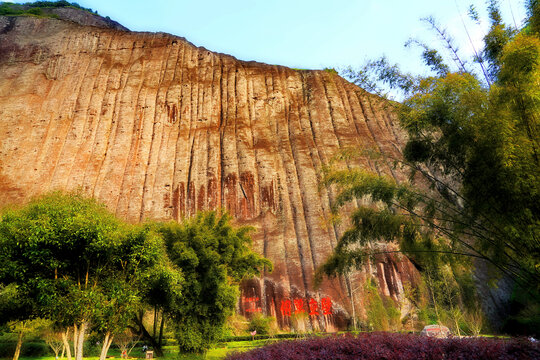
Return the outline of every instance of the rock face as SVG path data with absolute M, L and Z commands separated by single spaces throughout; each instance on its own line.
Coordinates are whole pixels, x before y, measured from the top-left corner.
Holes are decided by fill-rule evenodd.
M 151 219 L 179 219 L 200 210 L 222 208 L 234 215 L 238 222 L 255 226 L 254 249 L 275 262 L 275 271 L 243 283 L 239 311 L 244 314 L 262 312 L 276 317 L 281 326 L 299 329 L 320 328 L 330 330 L 344 327 L 353 310 L 359 317 L 364 313 L 361 283 L 371 272 L 378 281 L 381 293 L 403 304 L 403 283 L 416 282 L 417 272 L 408 260 L 394 256 L 382 256 L 363 271 L 352 273 L 349 277 L 326 280 L 318 291 L 313 288 L 313 272 L 324 262 L 344 229 L 329 223 L 329 210 L 334 194 L 331 190 L 320 186 L 321 169 L 339 149 L 346 147 L 373 147 L 393 156 L 399 156 L 403 136 L 387 103 L 330 72 L 322 71 L 298 71 L 283 67 L 243 61 L 194 46 L 182 38 L 160 33 L 138 33 L 100 27 L 91 27 L 54 19 L 0 17 L 0 203 L 22 202 L 35 195 L 56 189 L 79 189 L 103 202 L 120 217 L 135 222 Z M 389 167 L 379 168 L 366 159 L 363 165 L 400 179 L 405 177 Z

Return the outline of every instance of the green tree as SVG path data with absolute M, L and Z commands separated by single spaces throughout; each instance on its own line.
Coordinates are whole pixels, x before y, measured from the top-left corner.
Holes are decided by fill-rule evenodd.
M 177 308 L 182 302 L 184 278 L 182 272 L 178 267 L 171 263 L 167 256 L 159 264 L 159 265 L 146 274 L 144 281 L 139 285 L 142 293 L 143 302 L 133 317 L 130 329 L 136 334 L 140 334 L 143 340 L 149 343 L 158 357 L 163 356 L 163 338 L 165 329 L 166 319 L 171 317 L 175 313 Z M 149 313 L 152 315 L 151 327 L 147 327 L 146 320 Z
M 360 169 L 329 167 L 325 175 L 326 183 L 337 187 L 340 193 L 335 204 L 336 209 L 354 199 L 371 199 L 371 204 L 358 207 L 351 216 L 352 226 L 339 241 L 333 255 L 319 271 L 319 275 L 343 273 L 352 265 L 361 265 L 368 256 L 378 251 L 372 245 L 378 242 L 397 241 L 413 260 L 422 266 L 422 254 L 444 254 L 443 260 L 451 262 L 463 257 L 481 259 L 487 262 L 502 275 L 511 278 L 537 305 L 540 300 L 540 174 L 539 154 L 540 88 L 540 40 L 538 31 L 539 7 L 537 1 L 528 1 L 530 17 L 525 27 L 519 31 L 503 24 L 495 1 L 490 1 L 488 7 L 491 23 L 490 32 L 486 35 L 482 61 L 487 62 L 487 76 L 483 81 L 460 64 L 457 72 L 449 72 L 450 66 L 442 66 L 442 58 L 432 49 L 425 48 L 423 59 L 438 75 L 424 78 L 407 75 L 385 62 L 373 62 L 363 71 L 356 73 L 358 82 L 363 83 L 373 74 L 388 85 L 400 88 L 407 96 L 403 104 L 396 104 L 402 127 L 409 133 L 402 159 L 382 158 L 386 164 L 393 161 L 396 165 L 410 170 L 410 183 L 397 183 L 391 178 L 376 175 Z M 448 45 L 452 58 L 459 57 L 452 46 Z M 352 159 L 346 154 L 340 158 L 350 165 Z
M 31 315 L 52 319 L 57 327 L 66 328 L 73 325 L 74 356 L 78 360 L 82 359 L 84 338 L 92 322 L 106 335 L 101 358 L 105 356 L 113 336 L 127 326 L 126 321 L 140 300 L 140 292 L 137 285 L 148 269 L 153 268 L 160 259 L 165 256 L 161 238 L 146 228 L 127 225 L 116 218 L 100 204 L 77 194 L 53 193 L 34 200 L 23 207 L 6 211 L 0 220 L 0 283 L 8 287 L 15 285 L 18 297 L 33 304 Z M 69 348 L 66 335 L 63 342 Z M 66 354 L 71 358 L 71 351 Z
M 250 250 L 251 239 L 249 235 L 252 228 L 231 226 L 231 216 L 213 212 L 200 213 L 193 218 L 186 219 L 180 223 L 172 222 L 159 225 L 157 231 L 163 236 L 170 259 L 184 273 L 185 283 L 182 297 L 171 314 L 175 321 L 178 344 L 182 352 L 204 352 L 220 338 L 227 318 L 233 312 L 238 296 L 238 283 L 245 277 L 258 275 L 264 267 L 271 269 L 271 263 Z
M 16 360 L 18 359 L 23 342 L 24 337 L 28 329 L 32 329 L 32 327 L 26 325 L 33 321 L 35 317 L 34 315 L 35 303 L 21 295 L 21 293 L 15 284 L 10 284 L 6 286 L 0 283 L 0 326 L 6 326 L 13 332 L 17 333 L 17 343 L 13 359 Z

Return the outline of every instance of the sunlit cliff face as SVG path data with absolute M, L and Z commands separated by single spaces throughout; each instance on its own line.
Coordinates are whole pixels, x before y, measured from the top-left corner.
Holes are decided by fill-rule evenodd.
M 328 280 L 317 291 L 313 285 L 313 272 L 329 255 L 346 225 L 333 225 L 329 220 L 334 191 L 320 186 L 322 168 L 338 150 L 348 147 L 371 147 L 397 157 L 404 139 L 389 105 L 328 71 L 298 71 L 283 67 L 243 61 L 196 47 L 183 39 L 165 34 L 139 33 L 88 26 L 52 19 L 0 17 L 0 203 L 22 202 L 34 195 L 57 189 L 72 190 L 79 189 L 103 202 L 120 217 L 135 222 L 150 219 L 179 219 L 201 210 L 219 208 L 229 211 L 239 223 L 254 225 L 254 249 L 274 261 L 275 271 L 243 284 L 239 312 L 248 315 L 258 311 L 277 317 L 280 326 L 332 329 L 345 326 L 352 309 L 348 288 L 359 289 L 368 274 L 374 274 L 382 293 L 404 303 L 403 282 L 415 282 L 418 273 L 405 258 L 383 256 L 367 268 L 348 277 Z M 389 166 L 376 167 L 366 158 L 363 165 L 401 181 L 406 177 Z M 354 298 L 357 315 L 364 313 L 361 291 Z M 316 314 L 309 315 L 311 299 L 317 304 Z M 331 302 L 330 312 L 325 314 L 323 300 Z M 306 315 L 298 311 L 300 298 Z

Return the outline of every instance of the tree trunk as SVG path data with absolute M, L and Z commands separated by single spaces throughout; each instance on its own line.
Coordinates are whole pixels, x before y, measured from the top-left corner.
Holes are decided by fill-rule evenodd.
M 136 316 L 134 320 L 136 324 L 139 328 L 137 332 L 141 335 L 143 339 L 149 342 L 152 347 L 154 351 L 154 355 L 157 357 L 162 357 L 163 355 L 163 351 L 161 345 L 157 342 L 155 338 L 151 336 L 144 326 L 142 319 L 143 315 L 141 313 L 140 316 Z
M 88 324 L 84 319 L 81 323 L 78 333 L 77 340 L 77 347 L 75 360 L 83 360 L 83 354 L 84 338 L 86 330 Z
M 105 335 L 105 339 L 104 339 L 100 356 L 100 360 L 105 360 L 107 356 L 108 351 L 112 343 L 114 336 L 111 336 L 110 332 L 107 332 Z
M 77 358 L 77 352 L 78 346 L 77 348 L 78 336 L 78 326 L 75 324 L 74 323 L 73 330 L 74 330 L 73 335 L 73 357 Z
M 66 352 L 67 360 L 72 360 L 72 357 L 70 345 L 68 340 L 68 336 L 69 330 L 68 328 L 65 333 L 63 331 L 62 334 L 62 340 L 64 345 L 64 349 L 62 355 L 62 359 L 64 355 L 64 351 Z
M 23 332 L 19 332 L 18 337 L 17 343 L 15 351 L 13 358 L 13 360 L 18 360 L 20 353 L 22 345 L 23 336 Z
M 157 329 L 158 313 L 157 304 L 154 308 L 153 326 L 153 337 L 156 338 L 157 338 Z
M 158 341 L 159 347 L 160 349 L 162 346 L 163 334 L 165 319 L 165 313 L 163 310 L 162 315 L 160 327 L 159 337 Z
M 356 310 L 355 306 L 354 291 L 357 289 L 353 289 L 353 285 L 350 279 L 350 274 L 348 271 L 345 275 L 346 286 L 348 287 L 349 293 L 349 297 L 351 306 L 352 314 L 353 325 L 354 331 L 357 331 L 357 321 Z

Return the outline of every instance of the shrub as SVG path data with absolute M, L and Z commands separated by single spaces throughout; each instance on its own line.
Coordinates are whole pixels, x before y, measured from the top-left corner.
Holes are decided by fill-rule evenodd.
M 39 341 L 30 341 L 26 342 L 23 342 L 21 350 L 21 355 L 29 357 L 37 357 L 46 356 L 51 354 L 51 352 L 48 345 L 43 342 Z M 16 346 L 16 341 L 0 341 L 0 358 L 10 356 L 14 354 Z
M 253 318 L 250 319 L 248 329 L 250 332 L 255 330 L 257 334 L 262 335 L 266 335 L 270 333 L 272 329 L 272 323 L 276 320 L 272 317 L 266 317 L 260 314 L 256 314 Z
M 400 311 L 395 306 L 393 300 L 387 297 L 381 297 L 381 296 L 375 283 L 370 278 L 364 285 L 364 293 L 367 304 L 366 308 L 367 318 L 367 329 L 377 331 L 395 331 L 399 330 L 401 326 L 400 321 Z
M 13 15 L 19 15 L 23 13 L 23 11 L 19 9 L 17 9 L 11 6 L 11 4 L 5 3 L 0 3 L 0 16 Z
M 28 14 L 39 16 L 43 15 L 43 12 L 41 8 L 33 8 L 29 9 L 25 12 Z
M 14 353 L 16 345 L 16 342 L 12 341 L 3 341 L 1 342 L 0 343 L 0 352 L 1 356 L 6 356 Z
M 43 12 L 42 8 L 58 8 L 69 7 L 78 9 L 97 14 L 97 10 L 96 12 L 89 8 L 85 8 L 76 3 L 69 3 L 71 2 L 60 0 L 62 1 L 38 1 L 31 3 L 18 4 L 6 3 L 0 3 L 0 15 L 9 16 L 26 15 L 43 16 L 57 18 L 59 17 L 55 14 L 47 13 Z
M 249 327 L 249 321 L 243 316 L 235 313 L 227 318 L 227 320 L 224 335 L 226 337 L 231 337 L 236 336 L 247 335 L 248 325 Z
M 22 346 L 21 352 L 23 356 L 32 357 L 34 357 L 50 355 L 50 351 L 49 347 L 46 343 L 42 342 L 25 342 Z
M 458 338 L 442 339 L 423 337 L 411 334 L 369 333 L 356 336 L 348 336 L 319 338 L 297 341 L 285 341 L 240 354 L 227 355 L 226 360 L 271 360 L 289 359 L 296 360 L 311 359 L 328 360 L 339 359 L 346 360 L 350 359 L 360 360 L 383 359 L 390 360 L 399 359 L 403 360 L 430 359 L 467 359 L 471 360 L 492 359 L 540 359 L 540 344 L 526 339 L 466 338 Z
M 338 75 L 338 72 L 333 68 L 325 68 L 323 69 L 325 72 L 329 72 L 327 73 Z

